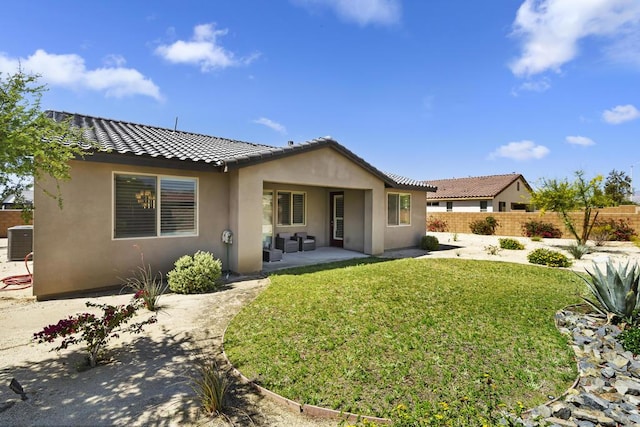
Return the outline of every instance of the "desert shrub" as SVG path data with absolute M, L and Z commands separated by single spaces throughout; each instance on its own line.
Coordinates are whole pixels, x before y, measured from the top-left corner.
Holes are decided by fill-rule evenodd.
M 144 255 L 140 250 L 141 264 L 134 273 L 133 276 L 123 279 L 124 289 L 131 290 L 143 300 L 146 308 L 151 311 L 155 311 L 159 308 L 158 301 L 161 295 L 166 292 L 168 285 L 163 283 L 162 279 L 162 275 L 159 271 L 155 276 L 152 272 L 151 265 L 144 262 Z
M 598 220 L 594 225 L 594 229 L 598 229 L 606 231 L 609 235 L 607 240 L 614 241 L 631 241 L 633 237 L 637 235 L 635 231 L 630 225 L 628 220 L 622 219 L 614 220 L 616 219 L 611 219 L 607 220 Z
M 571 244 L 567 249 L 568 252 L 576 259 L 581 259 L 583 255 L 590 253 L 590 249 L 587 245 L 579 244 Z
M 218 366 L 215 361 L 199 361 L 197 369 L 197 375 L 192 378 L 191 385 L 199 400 L 205 413 L 209 415 L 214 415 L 221 414 L 226 408 L 227 393 L 229 388 L 229 382 L 224 373 Z
M 185 294 L 209 292 L 216 289 L 222 270 L 222 265 L 220 260 L 214 258 L 210 252 L 197 251 L 193 256 L 185 255 L 179 258 L 175 263 L 175 268 L 168 273 L 167 277 L 170 289 L 175 292 Z
M 103 311 L 102 317 L 92 313 L 82 313 L 60 320 L 57 324 L 47 326 L 41 331 L 34 334 L 33 338 L 39 343 L 50 343 L 58 338 L 62 338 L 60 344 L 51 351 L 58 351 L 64 349 L 71 345 L 84 343 L 86 347 L 88 366 L 95 367 L 103 357 L 108 341 L 112 338 L 116 338 L 123 333 L 140 333 L 145 325 L 155 323 L 157 319 L 155 315 L 142 321 L 126 326 L 136 314 L 137 310 L 144 305 L 144 301 L 137 293 L 128 305 L 114 305 L 86 302 L 86 307 L 99 309 Z
M 623 347 L 625 351 L 629 351 L 636 355 L 640 354 L 640 327 L 632 327 L 619 334 L 616 339 Z
M 448 225 L 446 221 L 436 218 L 430 218 L 427 222 L 427 231 L 434 232 L 447 232 L 448 230 Z
M 528 254 L 527 258 L 530 263 L 534 264 L 545 265 L 551 267 L 567 267 L 571 266 L 571 263 L 567 257 L 563 254 L 557 251 L 541 248 L 535 250 Z
M 439 248 L 439 243 L 438 239 L 434 236 L 424 235 L 426 236 L 422 236 L 420 243 L 420 248 L 424 250 L 432 251 L 440 249 Z
M 540 236 L 531 236 L 531 241 L 536 242 L 540 242 L 542 241 L 542 237 Z
M 498 255 L 501 249 L 501 248 L 495 245 L 488 245 L 484 247 L 485 252 L 490 255 Z
M 611 239 L 611 234 L 612 230 L 610 225 L 594 225 L 591 231 L 590 236 L 591 240 L 593 241 L 596 246 L 602 246 Z
M 551 223 L 541 221 L 531 220 L 522 224 L 523 235 L 528 237 L 532 237 L 537 236 L 545 238 L 558 238 L 562 237 L 562 233 L 560 229 L 555 226 Z
M 500 248 L 504 249 L 513 250 L 521 250 L 525 249 L 525 247 L 522 243 L 515 239 L 509 238 L 500 238 L 499 241 Z
M 486 235 L 491 235 L 495 234 L 495 230 L 499 223 L 495 218 L 491 216 L 487 216 L 485 219 L 481 220 L 472 221 L 469 226 L 473 234 Z

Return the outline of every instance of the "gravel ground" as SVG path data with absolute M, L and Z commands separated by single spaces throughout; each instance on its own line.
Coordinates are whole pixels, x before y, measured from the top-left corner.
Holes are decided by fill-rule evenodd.
M 110 361 L 94 369 L 82 370 L 83 355 L 76 346 L 58 353 L 49 351 L 54 345 L 36 344 L 31 339 L 33 333 L 71 314 L 86 311 L 85 300 L 115 304 L 127 302 L 131 295 L 105 294 L 36 302 L 29 289 L 0 292 L 0 425 L 199 425 L 216 426 L 239 425 L 274 426 L 338 426 L 337 420 L 314 419 L 293 412 L 262 397 L 231 374 L 230 409 L 225 417 L 210 418 L 201 413 L 194 398 L 190 380 L 197 359 L 217 359 L 222 369 L 228 369 L 221 356 L 223 332 L 234 315 L 268 285 L 268 279 L 235 281 L 219 292 L 202 295 L 165 295 L 160 300 L 161 309 L 157 323 L 147 326 L 141 335 L 124 335 L 110 343 Z M 561 250 L 573 241 L 557 239 L 533 242 L 525 238 L 518 239 L 526 245 L 525 251 L 501 251 L 496 255 L 487 255 L 487 245 L 498 245 L 498 236 L 479 236 L 467 234 L 429 233 L 437 236 L 442 246 L 442 250 L 429 253 L 417 250 L 392 251 L 384 255 L 390 257 L 418 257 L 429 258 L 454 257 L 526 263 L 526 254 L 537 246 Z M 580 271 L 605 256 L 620 259 L 640 259 L 640 250 L 629 243 L 611 243 L 574 264 L 574 269 Z M 6 239 L 0 239 L 0 278 L 25 272 L 24 262 L 5 262 Z M 23 401 L 7 386 L 12 378 L 17 378 L 26 392 L 28 400 Z

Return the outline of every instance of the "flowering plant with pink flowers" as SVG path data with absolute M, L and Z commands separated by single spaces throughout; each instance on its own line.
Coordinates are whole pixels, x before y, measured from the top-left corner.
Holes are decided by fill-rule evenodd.
M 73 344 L 85 343 L 88 354 L 88 363 L 89 367 L 95 367 L 100 359 L 109 340 L 118 337 L 120 333 L 140 333 L 145 325 L 154 323 L 158 320 L 155 315 L 145 320 L 127 325 L 134 316 L 139 308 L 144 306 L 144 300 L 137 292 L 128 305 L 114 305 L 86 302 L 86 306 L 100 309 L 103 313 L 101 317 L 93 313 L 80 313 L 61 320 L 55 324 L 47 326 L 41 331 L 34 334 L 34 339 L 39 343 L 51 343 L 59 337 L 63 340 L 51 351 L 58 351 L 64 349 Z

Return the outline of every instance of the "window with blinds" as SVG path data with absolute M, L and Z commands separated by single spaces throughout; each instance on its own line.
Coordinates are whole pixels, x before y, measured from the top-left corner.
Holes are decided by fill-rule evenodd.
M 402 193 L 388 193 L 387 208 L 387 223 L 389 226 L 406 225 L 411 225 L 411 195 Z
M 195 179 L 161 177 L 145 175 L 114 174 L 114 238 L 146 237 L 178 235 L 192 235 L 197 233 L 197 206 L 196 202 L 197 183 Z
M 277 191 L 277 224 L 285 226 L 288 225 L 305 225 L 306 221 L 306 193 L 298 192 L 293 192 Z

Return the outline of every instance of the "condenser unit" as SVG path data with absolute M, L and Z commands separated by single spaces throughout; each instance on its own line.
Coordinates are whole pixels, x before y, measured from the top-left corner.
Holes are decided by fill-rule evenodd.
M 27 255 L 33 251 L 33 226 L 30 225 L 26 226 L 15 226 L 7 229 L 8 245 L 7 257 L 9 261 L 24 260 Z

